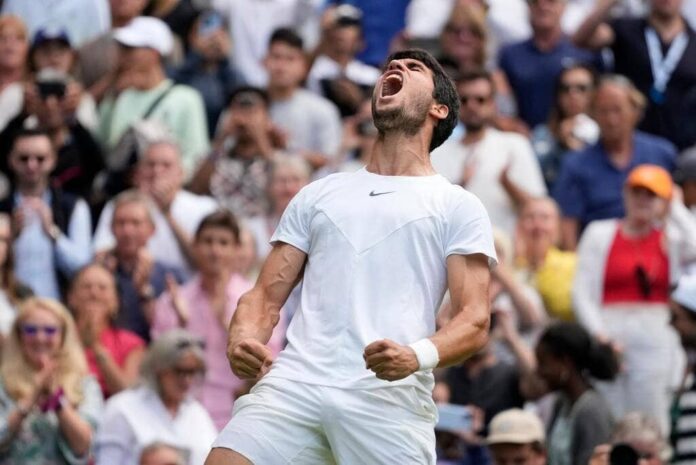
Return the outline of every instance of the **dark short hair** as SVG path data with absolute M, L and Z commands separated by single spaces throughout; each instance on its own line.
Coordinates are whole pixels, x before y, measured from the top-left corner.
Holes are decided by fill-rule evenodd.
M 198 240 L 203 231 L 208 228 L 220 228 L 229 231 L 233 236 L 236 243 L 238 244 L 240 239 L 240 229 L 239 224 L 235 216 L 228 210 L 221 209 L 209 214 L 202 219 L 195 233 L 195 240 Z
M 15 145 L 20 139 L 24 138 L 41 137 L 45 137 L 50 139 L 50 135 L 46 130 L 42 128 L 37 126 L 33 126 L 25 125 L 14 132 L 11 136 L 12 139 L 11 150 L 14 150 Z
M 293 29 L 289 28 L 279 28 L 274 30 L 270 38 L 269 43 L 269 49 L 276 43 L 282 43 L 294 48 L 304 51 L 304 45 L 303 40 Z
M 434 88 L 432 97 L 439 103 L 447 106 L 449 111 L 446 117 L 438 122 L 433 131 L 433 135 L 430 144 L 429 151 L 432 151 L 448 139 L 457 123 L 460 103 L 454 84 L 437 60 L 429 53 L 423 50 L 417 49 L 408 49 L 391 54 L 386 60 L 385 69 L 392 60 L 412 59 L 420 62 L 430 69 L 433 75 Z
M 261 88 L 250 86 L 245 85 L 234 88 L 228 96 L 227 101 L 227 107 L 238 97 L 240 97 L 244 94 L 257 94 L 261 98 L 264 103 L 264 107 L 268 108 L 270 104 L 270 100 L 267 92 Z
M 469 83 L 474 81 L 483 80 L 487 81 L 491 88 L 492 95 L 495 95 L 497 91 L 495 83 L 492 74 L 488 71 L 484 69 L 473 69 L 459 74 L 456 81 L 458 85 L 461 84 Z

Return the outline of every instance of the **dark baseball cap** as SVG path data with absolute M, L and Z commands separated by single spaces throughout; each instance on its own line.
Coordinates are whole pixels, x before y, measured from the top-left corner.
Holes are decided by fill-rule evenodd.
M 47 42 L 53 41 L 62 42 L 68 47 L 72 47 L 68 32 L 65 28 L 58 26 L 52 27 L 48 26 L 38 29 L 34 36 L 32 42 L 32 48 L 35 48 Z

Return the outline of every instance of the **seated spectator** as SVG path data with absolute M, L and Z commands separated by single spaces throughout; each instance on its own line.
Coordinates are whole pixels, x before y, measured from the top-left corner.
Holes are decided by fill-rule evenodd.
M 339 112 L 331 102 L 311 92 L 300 87 L 306 76 L 308 63 L 303 50 L 303 41 L 297 34 L 288 29 L 280 29 L 275 31 L 271 37 L 265 62 L 269 77 L 267 89 L 271 104 L 270 111 L 272 121 L 285 132 L 287 150 L 293 153 L 299 153 L 317 169 L 336 161 L 342 134 Z
M 229 324 L 241 295 L 252 287 L 252 283 L 243 278 L 234 268 L 239 239 L 239 227 L 231 213 L 221 210 L 205 217 L 199 227 L 194 240 L 194 248 L 197 259 L 199 273 L 190 281 L 180 288 L 173 281 L 169 286 L 169 290 L 157 300 L 152 328 L 152 337 L 155 341 L 160 335 L 173 328 L 183 328 L 206 341 L 205 351 L 207 370 L 205 379 L 197 398 L 208 411 L 220 430 L 230 418 L 234 399 L 248 390 L 247 384 L 231 373 L 226 355 Z M 284 321 L 275 327 L 269 346 L 276 355 L 284 344 Z
M 145 342 L 133 332 L 115 326 L 119 308 L 118 293 L 115 280 L 110 271 L 98 264 L 90 264 L 81 270 L 74 279 L 67 297 L 67 302 L 75 317 L 78 332 L 85 351 L 90 371 L 98 380 L 105 398 L 117 393 L 133 385 L 137 379 L 139 367 L 143 357 Z
M 127 130 L 136 122 L 146 117 L 158 120 L 166 125 L 175 136 L 181 148 L 181 161 L 186 177 L 190 176 L 198 161 L 209 149 L 208 132 L 203 102 L 198 92 L 187 86 L 174 83 L 166 77 L 162 59 L 172 51 L 173 41 L 171 31 L 161 20 L 150 17 L 137 17 L 126 26 L 116 29 L 113 36 L 119 46 L 118 69 L 111 92 L 100 104 L 100 141 L 109 149 L 113 149 Z
M 311 170 L 308 164 L 299 157 L 277 157 L 272 161 L 266 194 L 268 199 L 269 208 L 263 215 L 247 220 L 246 225 L 253 236 L 257 251 L 258 260 L 263 261 L 271 249 L 270 240 L 278 224 L 283 213 L 294 196 L 306 185 L 310 182 Z
M 31 291 L 20 283 L 15 276 L 15 263 L 12 247 L 12 228 L 10 216 L 6 213 L 0 213 L 0 347 L 2 340 L 9 335 L 11 327 L 15 319 L 17 312 L 17 305 L 24 299 L 31 295 Z
M 522 208 L 518 225 L 515 247 L 515 267 L 523 276 L 523 280 L 531 284 L 541 296 L 547 313 L 553 318 L 568 321 L 574 320 L 572 297 L 572 286 L 576 268 L 577 258 L 574 252 L 562 251 L 558 249 L 560 234 L 560 215 L 557 204 L 550 198 L 546 197 L 531 198 Z
M 68 311 L 59 303 L 51 299 L 32 298 L 23 303 L 10 333 L 3 347 L 3 356 L 0 365 L 0 420 L 3 426 L 0 436 L 1 445 L 0 460 L 6 463 L 27 464 L 59 464 L 63 465 L 88 463 L 94 432 L 103 408 L 103 403 L 98 383 L 89 373 L 84 353 L 81 347 L 75 325 Z
M 91 260 L 91 249 L 89 245 L 91 237 L 91 223 L 89 209 L 85 201 L 50 185 L 50 174 L 57 164 L 57 156 L 48 134 L 44 131 L 27 129 L 18 134 L 14 141 L 9 158 L 9 166 L 13 174 L 14 184 L 13 189 L 0 203 L 0 211 L 12 214 L 16 237 L 13 244 L 17 277 L 38 296 L 59 299 L 75 272 Z
M 191 86 L 201 94 L 205 107 L 209 137 L 213 136 L 218 123 L 218 119 L 225 106 L 225 102 L 234 89 L 243 85 L 244 80 L 241 74 L 232 64 L 228 58 L 231 45 L 225 23 L 219 13 L 213 10 L 206 10 L 197 17 L 188 35 L 189 49 L 181 66 L 177 68 L 173 75 L 173 79 L 177 82 Z
M 511 409 L 499 413 L 491 419 L 489 430 L 486 442 L 490 450 L 493 465 L 546 465 L 545 434 L 543 425 L 538 417 L 533 413 L 519 409 Z
M 676 464 L 691 463 L 696 445 L 696 432 L 692 426 L 696 418 L 696 413 L 692 406 L 696 404 L 696 376 L 694 376 L 694 365 L 690 364 L 682 375 L 681 385 L 675 396 L 672 406 L 671 440 L 674 453 L 672 462 Z M 670 322 L 679 335 L 682 346 L 687 353 L 688 358 L 692 360 L 696 349 L 696 275 L 682 277 L 679 281 L 678 285 L 671 295 L 670 305 L 671 313 Z
M 277 129 L 271 121 L 267 94 L 260 89 L 252 87 L 240 87 L 232 94 L 228 107 L 229 111 L 222 129 L 219 146 L 201 165 L 192 178 L 190 187 L 193 192 L 212 195 L 220 204 L 240 217 L 252 217 L 260 215 L 267 211 L 266 192 L 271 161 L 277 153 L 276 149 Z
M 163 442 L 155 442 L 143 448 L 140 458 L 139 465 L 186 465 L 186 460 L 182 451 L 175 447 Z
M 548 189 L 552 192 L 564 156 L 569 151 L 576 151 L 596 143 L 599 136 L 599 127 L 588 115 L 593 94 L 596 84 L 596 76 L 593 70 L 586 65 L 578 64 L 564 69 L 559 75 L 555 90 L 554 104 L 551 109 L 548 122 L 537 126 L 532 133 L 532 144 L 541 166 L 542 172 Z
M 604 444 L 596 447 L 588 465 L 609 465 L 620 460 L 633 460 L 637 463 L 648 465 L 662 465 L 668 463 L 679 463 L 679 461 L 671 461 L 666 460 L 670 453 L 669 447 L 659 426 L 655 419 L 640 412 L 631 412 L 625 416 L 617 423 L 611 436 L 611 444 Z
M 668 416 L 671 390 L 675 387 L 675 375 L 683 366 L 683 356 L 669 322 L 668 302 L 670 286 L 679 276 L 683 267 L 696 258 L 696 222 L 677 200 L 669 204 L 672 194 L 672 181 L 665 169 L 652 165 L 641 165 L 630 172 L 623 191 L 626 215 L 621 219 L 604 220 L 591 223 L 583 235 L 578 250 L 578 266 L 573 287 L 573 294 L 577 319 L 598 339 L 611 343 L 621 349 L 623 369 L 615 382 L 599 385 L 600 392 L 606 397 L 615 416 L 619 418 L 631 411 L 642 411 L 656 418 L 664 431 L 668 431 Z
M 560 170 L 553 195 L 561 208 L 562 216 L 561 242 L 563 249 L 574 250 L 580 233 L 590 221 L 624 216 L 622 191 L 627 174 L 638 165 L 647 163 L 661 166 L 669 171 L 673 171 L 676 154 L 674 146 L 664 139 L 634 130 L 645 105 L 645 99 L 629 80 L 621 76 L 611 75 L 601 79 L 593 99 L 592 115 L 600 127 L 600 137 L 597 143 L 565 157 Z
M 0 130 L 4 129 L 9 121 L 22 111 L 24 86 L 22 81 L 27 71 L 27 65 L 29 46 L 29 36 L 25 25 L 19 17 L 12 15 L 1 15 L 0 20 Z
M 504 73 L 516 99 L 519 117 L 532 129 L 548 120 L 553 103 L 554 84 L 563 68 L 573 63 L 597 63 L 597 58 L 592 53 L 578 48 L 562 33 L 561 20 L 567 0 L 530 0 L 529 5 L 529 20 L 532 30 L 532 35 L 530 39 L 503 47 L 499 56 L 499 66 Z
M 519 209 L 530 196 L 544 195 L 546 191 L 542 176 L 529 141 L 519 134 L 500 131 L 491 126 L 495 113 L 495 97 L 496 91 L 491 74 L 484 71 L 474 71 L 460 77 L 457 88 L 462 104 L 459 115 L 466 128 L 466 134 L 461 141 L 450 141 L 434 152 L 431 158 L 435 169 L 454 183 L 460 184 L 480 198 L 489 213 L 492 225 L 511 236 L 514 232 Z
M 135 188 L 149 197 L 156 207 L 151 213 L 155 226 L 154 234 L 148 244 L 148 249 L 154 259 L 169 267 L 190 271 L 191 267 L 189 246 L 190 241 L 202 218 L 217 208 L 216 202 L 209 197 L 195 195 L 182 189 L 183 175 L 179 151 L 177 144 L 167 139 L 158 139 L 148 144 L 142 151 L 133 173 L 133 183 Z M 94 247 L 97 252 L 113 247 L 114 239 L 111 229 L 114 202 L 110 201 L 104 207 L 95 232 Z
M 113 248 L 98 254 L 97 260 L 113 273 L 117 283 L 119 307 L 118 312 L 115 316 L 115 323 L 120 327 L 133 332 L 146 341 L 150 342 L 150 326 L 153 319 L 154 301 L 164 291 L 168 278 L 183 283 L 184 276 L 182 271 L 165 265 L 154 258 L 147 249 L 148 242 L 154 236 L 155 226 L 151 212 L 151 203 L 147 197 L 138 191 L 127 191 L 120 194 L 113 201 L 113 211 L 111 229 L 116 242 Z
M 551 422 L 547 429 L 548 464 L 586 465 L 595 447 L 607 441 L 611 432 L 613 421 L 609 404 L 592 388 L 591 379 L 612 380 L 619 372 L 619 365 L 612 348 L 593 339 L 587 331 L 576 323 L 560 322 L 552 325 L 545 330 L 536 347 L 537 369 L 538 375 L 547 385 L 550 391 L 558 392 L 558 397 L 553 409 Z
M 696 216 L 696 145 L 681 154 L 677 159 L 676 170 L 674 174 L 674 179 L 681 189 L 683 198 L 684 205 Z
M 318 54 L 313 63 L 307 77 L 307 87 L 312 91 L 330 100 L 339 108 L 342 117 L 354 115 L 358 110 L 363 101 L 370 99 L 372 89 L 380 74 L 379 70 L 356 59 L 356 55 L 363 48 L 361 23 L 362 17 L 362 12 L 351 5 L 346 4 L 333 9 L 323 32 L 323 37 L 318 49 Z
M 14 139 L 27 125 L 35 124 L 50 135 L 52 144 L 58 156 L 57 164 L 51 175 L 51 185 L 90 201 L 94 177 L 105 167 L 101 148 L 91 133 L 97 122 L 94 101 L 69 74 L 73 65 L 75 54 L 70 48 L 65 32 L 45 30 L 40 30 L 34 40 L 31 54 L 33 67 L 38 72 L 25 86 L 22 111 L 11 120 L 0 134 L 0 171 L 10 176 L 7 158 Z
M 687 109 L 696 106 L 696 94 L 693 90 L 696 85 L 696 33 L 681 14 L 683 0 L 669 1 L 648 1 L 649 11 L 644 17 L 625 17 L 608 20 L 610 12 L 618 0 L 604 0 L 596 2 L 595 10 L 589 15 L 574 36 L 574 41 L 582 46 L 597 49 L 608 47 L 614 54 L 614 72 L 628 77 L 648 99 L 644 117 L 640 123 L 640 129 L 666 138 L 682 149 L 696 144 L 696 132 L 683 130 L 690 123 L 682 121 Z
M 143 449 L 155 441 L 159 441 L 172 445 L 185 452 L 188 457 L 187 465 L 203 465 L 217 432 L 212 420 L 201 404 L 191 397 L 193 387 L 203 378 L 206 368 L 203 342 L 182 330 L 173 330 L 156 340 L 150 347 L 142 364 L 141 373 L 143 383 L 139 386 L 122 392 L 109 399 L 95 439 L 95 465 L 137 465 Z

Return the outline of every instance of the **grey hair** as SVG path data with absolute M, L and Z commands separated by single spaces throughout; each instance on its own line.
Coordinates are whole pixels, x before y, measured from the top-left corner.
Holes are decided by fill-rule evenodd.
M 601 76 L 597 85 L 597 89 L 598 89 L 606 85 L 614 85 L 621 88 L 626 91 L 628 97 L 631 103 L 635 108 L 638 111 L 642 114 L 647 105 L 647 99 L 634 84 L 630 79 L 622 75 L 616 74 L 608 74 Z
M 140 456 L 140 461 L 142 464 L 142 460 L 149 455 L 164 449 L 166 450 L 170 450 L 176 453 L 177 456 L 176 465 L 186 465 L 186 460 L 185 453 L 180 448 L 162 441 L 157 441 L 152 443 L 151 443 L 142 449 Z
M 205 370 L 206 364 L 205 353 L 201 346 L 203 341 L 186 330 L 180 329 L 174 329 L 163 334 L 153 342 L 145 355 L 140 369 L 141 381 L 148 386 L 157 392 L 161 392 L 159 382 L 159 374 L 164 371 L 173 368 L 183 355 L 190 353 L 194 355 L 201 363 Z
M 154 226 L 154 217 L 153 213 L 156 207 L 150 197 L 149 197 L 137 189 L 129 189 L 117 195 L 113 201 L 113 212 L 123 205 L 137 203 L 143 205 L 146 209 L 148 219 Z
M 649 444 L 655 444 L 660 452 L 661 457 L 669 453 L 669 449 L 661 430 L 660 426 L 655 418 L 642 412 L 630 412 L 623 417 L 615 426 L 611 436 L 611 443 L 634 442 L 641 442 Z
M 289 168 L 300 174 L 308 180 L 311 178 L 312 171 L 310 165 L 305 159 L 298 155 L 289 155 L 283 154 L 273 158 L 271 165 L 271 179 L 277 171 L 283 168 Z

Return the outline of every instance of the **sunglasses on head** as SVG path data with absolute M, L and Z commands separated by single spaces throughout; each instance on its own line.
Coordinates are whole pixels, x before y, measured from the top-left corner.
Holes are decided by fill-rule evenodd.
M 23 335 L 33 337 L 37 336 L 39 333 L 43 333 L 45 336 L 52 337 L 56 335 L 60 332 L 61 328 L 59 326 L 51 325 L 42 325 L 28 324 L 29 323 L 20 325 L 20 330 Z

